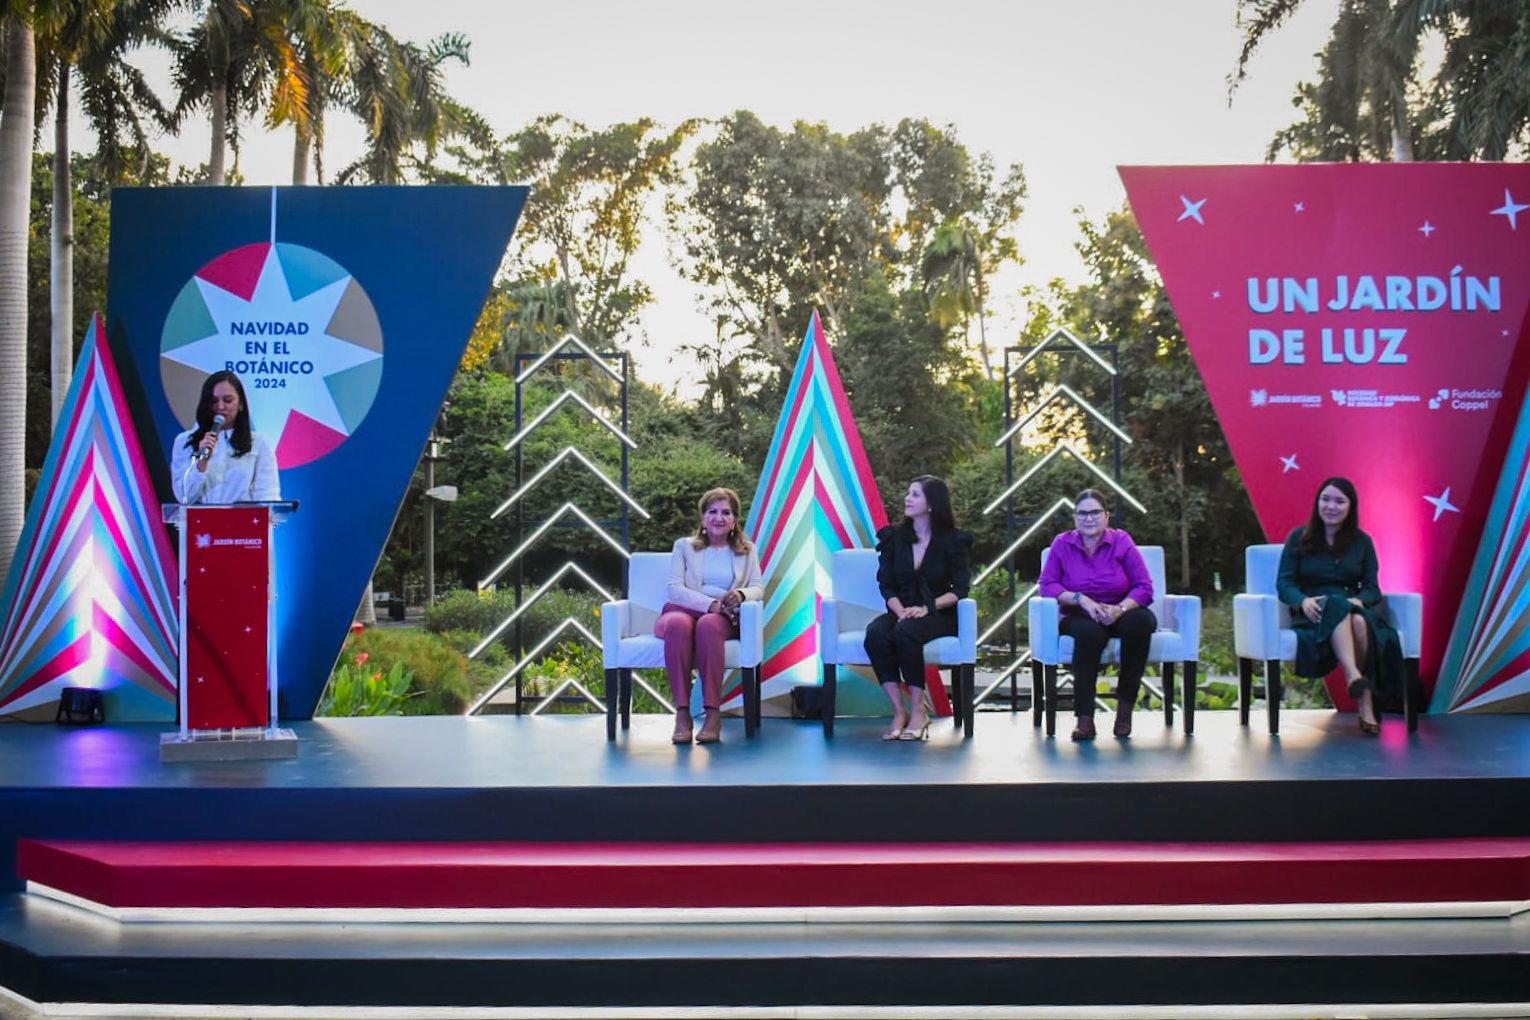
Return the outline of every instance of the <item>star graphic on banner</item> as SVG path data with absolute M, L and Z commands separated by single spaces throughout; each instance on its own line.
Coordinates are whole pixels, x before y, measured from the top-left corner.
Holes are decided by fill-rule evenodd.
M 1200 208 L 1208 201 L 1204 198 L 1194 202 L 1187 195 L 1181 195 L 1180 199 L 1184 208 L 1176 222 L 1181 222 L 1187 219 L 1192 219 L 1204 226 L 1205 222 Z
M 1305 211 L 1305 206 L 1304 202 L 1298 202 L 1294 203 L 1294 212 L 1300 213 Z
M 1211 294 L 1212 299 L 1220 299 L 1223 293 L 1219 290 L 1214 290 Z
M 248 625 L 244 627 L 244 633 L 248 634 L 253 632 L 253 628 Z
M 1508 329 L 1501 330 L 1501 336 L 1506 337 L 1510 335 L 1510 331 Z
M 1280 455 L 1280 459 L 1282 463 L 1282 474 L 1301 469 L 1298 463 L 1298 454 L 1294 453 L 1289 456 Z
M 1517 216 L 1519 212 L 1530 208 L 1530 204 L 1519 204 L 1513 200 L 1510 190 L 1505 188 L 1505 204 L 1501 207 L 1492 211 L 1492 215 L 1502 215 L 1507 217 L 1512 230 L 1517 230 Z
M 1426 220 L 1422 226 L 1417 229 L 1427 237 L 1429 237 L 1436 228 L 1430 222 Z
M 1447 486 L 1439 496 L 1424 496 L 1425 501 L 1433 505 L 1434 509 L 1433 521 L 1437 522 L 1445 512 L 1459 512 L 1459 508 L 1450 502 L 1451 487 Z
M 294 300 L 274 246 L 269 252 L 250 301 L 198 277 L 195 281 L 216 327 L 215 334 L 164 353 L 164 357 L 207 373 L 220 369 L 231 359 L 312 362 L 312 372 L 247 373 L 244 382 L 269 378 L 282 385 L 260 389 L 258 398 L 250 401 L 253 427 L 278 445 L 293 410 L 342 435 L 349 433 L 325 378 L 382 357 L 381 353 L 325 333 L 350 282 L 348 277 L 330 283 L 301 298 Z M 307 328 L 306 332 L 259 338 L 232 332 L 234 325 L 269 322 Z M 246 343 L 265 343 L 266 353 L 246 353 Z M 288 353 L 277 353 L 275 343 L 285 343 Z

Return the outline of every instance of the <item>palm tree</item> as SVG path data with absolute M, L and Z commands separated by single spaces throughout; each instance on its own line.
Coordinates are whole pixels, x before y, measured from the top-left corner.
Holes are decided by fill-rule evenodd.
M 439 36 L 424 47 L 396 40 L 383 29 L 373 25 L 364 45 L 357 51 L 347 87 L 347 106 L 366 128 L 367 147 L 362 156 L 339 174 L 340 183 L 363 179 L 378 184 L 394 184 L 403 179 L 405 162 L 416 158 L 415 149 L 422 146 L 427 163 L 444 139 L 461 134 L 492 145 L 492 131 L 476 113 L 452 99 L 445 90 L 444 77 L 446 61 L 469 62 L 469 44 L 465 37 L 454 32 Z
M 129 138 L 141 161 L 149 154 L 146 116 L 164 125 L 169 115 L 139 69 L 126 59 L 128 53 L 147 40 L 167 40 L 161 25 L 177 0 L 69 0 L 58 5 L 36 33 L 39 103 L 52 102 L 55 120 L 50 266 L 52 419 L 55 425 L 72 377 L 74 316 L 73 287 L 73 187 L 71 175 L 70 96 L 72 79 L 80 80 L 82 104 L 98 138 L 98 154 L 109 177 L 121 177 L 125 165 Z
M 1290 149 L 1302 158 L 1352 160 L 1385 156 L 1402 162 L 1416 157 L 1443 159 L 1504 159 L 1515 144 L 1524 145 L 1530 115 L 1530 14 L 1520 0 L 1343 0 L 1330 37 L 1322 53 L 1318 81 L 1299 85 L 1297 97 L 1307 119 L 1278 134 L 1270 150 Z M 1301 7 L 1301 0 L 1239 0 L 1239 22 L 1245 36 L 1230 86 L 1233 91 L 1246 76 L 1249 62 L 1260 43 Z M 1421 82 L 1418 56 L 1423 38 L 1432 32 L 1444 40 L 1443 54 L 1433 79 Z
M 322 149 L 325 111 L 341 96 L 359 48 L 376 28 L 342 4 L 324 0 L 280 0 L 278 7 L 283 36 L 277 43 L 279 56 L 273 77 L 268 120 L 272 128 L 288 124 L 294 128 L 293 185 L 307 184 L 309 168 L 322 172 Z
M 946 220 L 936 228 L 921 257 L 920 274 L 924 293 L 934 320 L 945 330 L 961 322 L 965 335 L 972 315 L 977 314 L 980 330 L 980 350 L 986 376 L 992 379 L 993 369 L 987 343 L 984 309 L 985 285 L 982 256 L 977 234 L 959 219 Z
M 27 254 L 35 100 L 35 44 L 32 25 L 33 4 L 11 0 L 3 8 L 5 91 L 0 114 L 0 578 L 5 578 L 20 535 L 24 514 L 27 294 Z
M 191 111 L 207 107 L 212 125 L 207 183 L 221 186 L 226 180 L 226 153 L 231 146 L 238 153 L 241 120 L 260 111 L 275 57 L 271 49 L 273 5 L 241 0 L 209 0 L 199 24 L 175 44 L 174 80 L 179 96 L 173 115 L 177 127 Z

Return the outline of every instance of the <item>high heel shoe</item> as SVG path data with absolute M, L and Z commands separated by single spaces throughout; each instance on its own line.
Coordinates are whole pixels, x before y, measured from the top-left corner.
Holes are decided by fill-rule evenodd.
M 923 725 L 917 728 L 911 726 L 903 729 L 897 739 L 901 741 L 921 741 L 928 740 L 928 736 L 930 724 L 928 719 Z
M 671 740 L 672 744 L 678 745 L 691 743 L 693 736 L 693 721 L 689 713 L 677 714 L 675 725 Z
M 1362 734 L 1368 736 L 1378 736 L 1381 731 L 1381 726 L 1379 720 L 1375 722 L 1370 722 L 1361 717 L 1357 717 L 1359 729 Z
M 890 729 L 881 735 L 881 740 L 886 741 L 893 741 L 901 739 L 902 735 L 905 731 L 905 728 L 901 726 L 895 726 Z

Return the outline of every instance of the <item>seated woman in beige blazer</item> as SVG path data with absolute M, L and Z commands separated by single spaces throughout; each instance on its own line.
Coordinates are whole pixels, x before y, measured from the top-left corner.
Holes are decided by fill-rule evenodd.
M 690 743 L 693 725 L 690 707 L 692 667 L 701 674 L 705 715 L 696 743 L 718 743 L 721 727 L 720 702 L 726 640 L 739 636 L 738 607 L 743 601 L 763 599 L 764 589 L 762 573 L 753 544 L 743 535 L 738 494 L 729 488 L 713 488 L 699 502 L 700 520 L 697 534 L 676 540 L 670 565 L 666 603 L 655 626 L 655 635 L 664 641 L 666 669 L 676 708 L 676 721 L 672 743 Z

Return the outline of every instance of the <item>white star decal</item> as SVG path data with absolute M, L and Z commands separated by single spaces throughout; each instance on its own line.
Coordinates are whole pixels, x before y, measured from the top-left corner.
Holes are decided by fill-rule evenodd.
M 1506 337 L 1510 335 L 1510 331 L 1508 329 L 1501 330 L 1501 336 Z
M 1517 216 L 1519 212 L 1530 208 L 1530 204 L 1518 204 L 1513 200 L 1510 190 L 1505 188 L 1505 204 L 1501 207 L 1492 211 L 1492 215 L 1502 215 L 1507 217 L 1512 230 L 1517 230 Z
M 1180 199 L 1184 208 L 1175 222 L 1181 222 L 1187 219 L 1192 219 L 1204 226 L 1205 221 L 1201 212 L 1202 207 L 1208 199 L 1201 199 L 1197 201 L 1193 201 L 1187 196 L 1181 194 Z
M 1282 474 L 1292 471 L 1300 470 L 1298 462 L 1298 454 L 1294 453 L 1288 457 L 1281 454 L 1280 459 L 1283 465 Z
M 1219 290 L 1216 290 L 1211 293 L 1211 297 L 1214 299 L 1220 299 L 1223 293 Z
M 340 434 L 349 434 L 326 382 L 326 376 L 381 358 L 381 353 L 330 335 L 325 332 L 349 284 L 349 277 L 338 280 L 294 301 L 274 246 L 268 253 L 252 298 L 248 301 L 198 277 L 196 282 L 217 330 L 213 335 L 164 353 L 165 357 L 207 373 L 223 368 L 230 359 L 311 362 L 312 372 L 243 373 L 246 388 L 254 390 L 264 378 L 282 385 L 261 389 L 250 401 L 253 427 L 277 445 L 294 409 Z M 306 326 L 306 334 L 259 337 L 233 334 L 235 323 L 287 322 Z M 265 343 L 265 353 L 246 353 L 246 343 Z M 288 353 L 280 353 L 276 344 L 284 344 Z
M 1439 496 L 1433 496 L 1425 495 L 1423 498 L 1434 506 L 1433 521 L 1437 522 L 1445 512 L 1459 512 L 1459 508 L 1450 502 L 1451 487 L 1447 486 Z
M 1417 229 L 1427 237 L 1429 237 L 1436 228 L 1430 222 L 1426 220 L 1422 226 Z
M 1303 202 L 1295 202 L 1294 205 L 1294 212 L 1300 213 L 1305 211 L 1305 206 Z

